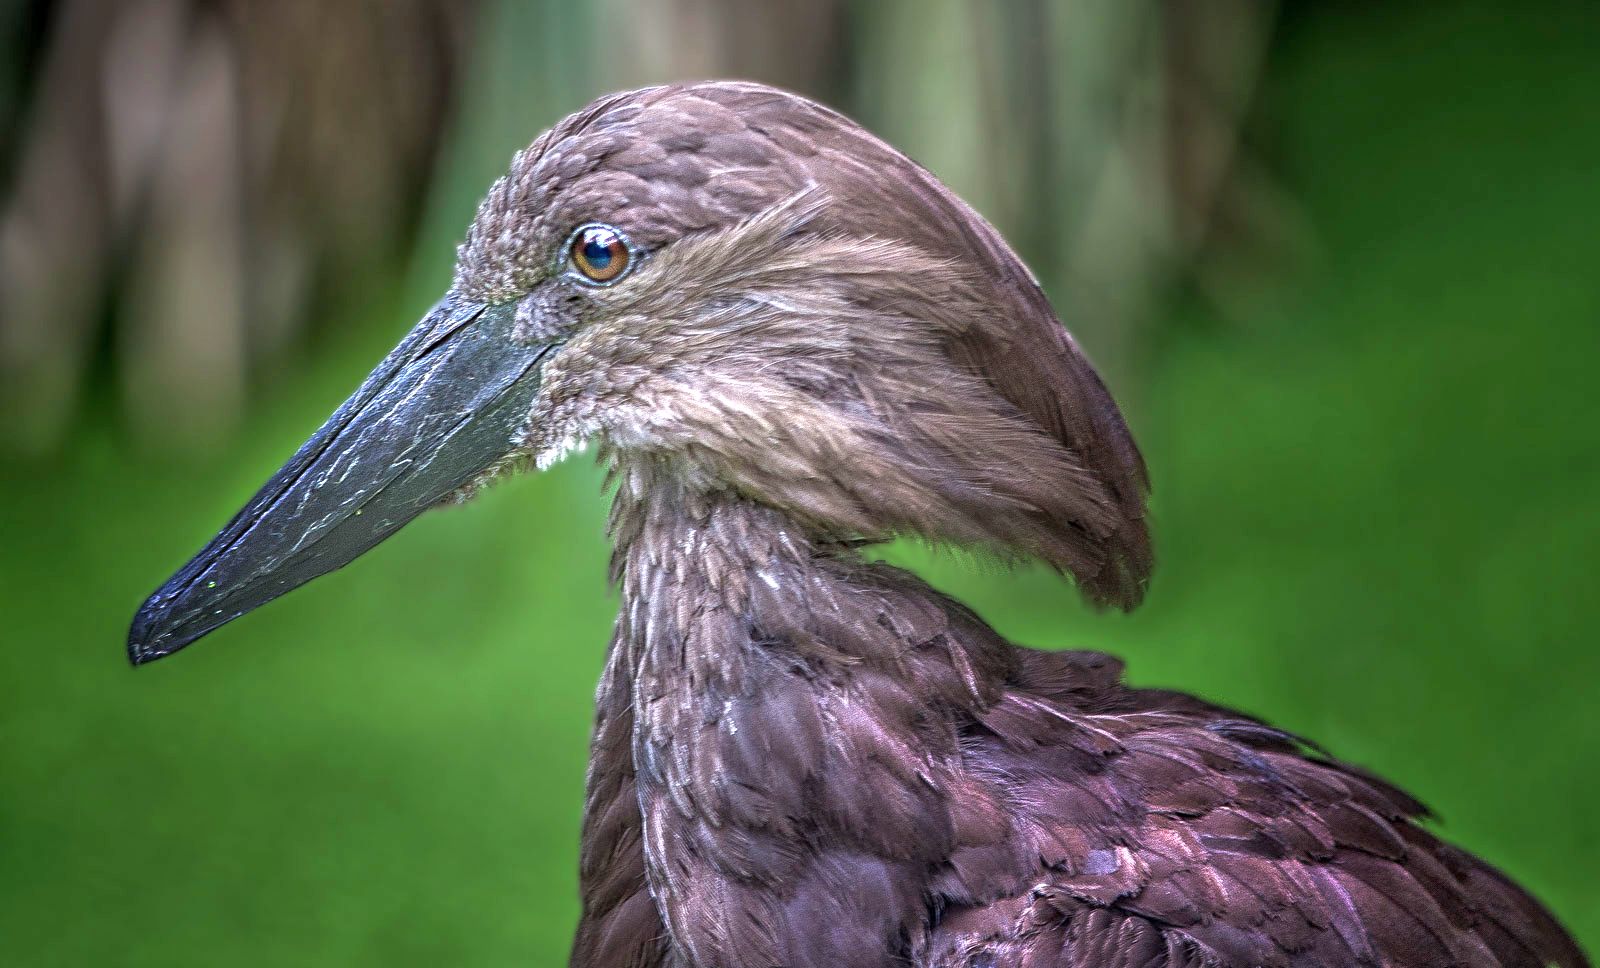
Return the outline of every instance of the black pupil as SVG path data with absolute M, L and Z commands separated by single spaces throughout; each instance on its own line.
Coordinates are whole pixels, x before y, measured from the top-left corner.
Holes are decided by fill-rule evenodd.
M 615 257 L 613 247 L 616 243 L 614 234 L 601 230 L 586 232 L 582 248 L 582 254 L 585 262 L 594 270 L 603 271 L 609 268 Z

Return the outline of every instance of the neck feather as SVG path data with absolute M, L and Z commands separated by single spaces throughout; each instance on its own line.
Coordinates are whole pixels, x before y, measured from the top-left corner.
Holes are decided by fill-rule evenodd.
M 622 673 L 630 680 L 637 725 L 664 743 L 686 740 L 722 713 L 781 688 L 802 686 L 816 694 L 892 693 L 920 707 L 954 712 L 986 707 L 1015 669 L 1012 647 L 968 610 L 903 570 L 864 559 L 850 546 L 811 532 L 784 512 L 727 490 L 685 482 L 671 465 L 612 458 L 612 473 L 617 492 L 611 520 L 614 575 L 623 596 L 616 641 Z
M 613 574 L 623 597 L 618 646 L 630 650 L 629 663 L 637 678 L 674 682 L 702 697 L 741 691 L 747 664 L 753 614 L 770 608 L 773 594 L 814 571 L 816 559 L 827 552 L 783 513 L 742 498 L 726 490 L 697 488 L 675 479 L 665 468 L 646 463 L 616 464 L 617 494 L 612 512 Z
M 660 464 L 613 461 L 617 495 L 612 522 L 616 572 L 624 600 L 606 673 L 597 694 L 598 720 L 590 783 L 595 816 L 614 816 L 604 805 L 631 793 L 639 809 L 643 870 L 624 872 L 647 883 L 675 942 L 695 964 L 732 965 L 731 954 L 774 942 L 761 926 L 786 915 L 763 905 L 809 878 L 828 878 L 831 868 L 807 866 L 796 844 L 806 840 L 838 845 L 861 866 L 851 883 L 893 885 L 893 894 L 859 902 L 879 913 L 874 936 L 901 937 L 919 930 L 925 913 L 923 878 L 995 810 L 962 772 L 960 730 L 998 699 L 1017 671 L 1018 654 L 975 616 L 904 571 L 864 561 L 851 549 L 809 532 L 781 511 L 726 490 L 691 486 Z M 762 963 L 864 964 L 830 948 L 825 957 L 776 952 Z M 732 891 L 761 915 L 730 919 L 716 901 Z M 611 882 L 591 872 L 597 892 Z M 838 885 L 817 884 L 814 890 L 832 895 Z

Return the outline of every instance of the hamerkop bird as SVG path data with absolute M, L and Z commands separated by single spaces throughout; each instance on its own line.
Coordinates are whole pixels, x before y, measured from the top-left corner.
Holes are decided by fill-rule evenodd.
M 1070 576 L 1090 601 L 1132 609 L 1151 571 L 1144 464 L 1114 403 L 1023 264 L 991 226 L 922 168 L 839 114 L 791 94 L 744 82 L 657 87 L 603 98 L 544 133 L 491 189 L 465 239 L 450 293 L 205 549 L 144 604 L 129 635 L 132 661 L 144 664 L 357 557 L 423 511 L 531 462 L 543 467 L 592 440 L 616 490 L 609 529 L 623 602 L 599 690 L 580 857 L 583 910 L 571 962 L 581 968 L 1066 968 L 1189 966 L 1583 966 L 1586 959 L 1547 911 L 1501 874 L 1417 825 L 1424 809 L 1405 793 L 1269 725 L 1185 694 L 1124 686 L 1114 657 L 1020 648 L 911 574 L 864 557 L 862 547 L 902 534 L 1043 562 Z

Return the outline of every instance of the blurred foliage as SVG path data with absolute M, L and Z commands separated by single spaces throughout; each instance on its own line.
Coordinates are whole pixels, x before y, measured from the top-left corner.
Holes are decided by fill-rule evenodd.
M 1099 4 L 1048 7 L 1061 53 L 1038 55 L 1059 87 L 1072 88 L 1083 58 L 1103 56 L 1105 95 L 1081 94 L 1089 147 L 1040 148 L 1040 133 L 974 129 L 1015 92 L 973 66 L 1007 62 L 1017 35 L 990 37 L 950 19 L 996 8 L 944 3 L 921 24 L 907 4 L 830 4 L 826 67 L 719 65 L 716 45 L 698 61 L 632 23 L 625 5 L 506 4 L 485 14 L 405 287 L 371 284 L 334 314 L 302 364 L 267 381 L 240 430 L 202 454 L 176 457 L 136 445 L 114 394 L 94 395 L 55 456 L 0 461 L 0 960 L 21 965 L 560 964 L 576 917 L 576 846 L 591 693 L 612 619 L 598 473 L 579 462 L 502 485 L 468 508 L 428 515 L 362 560 L 149 670 L 128 671 L 120 642 L 136 604 L 251 493 L 448 282 L 451 246 L 510 151 L 592 94 L 662 75 L 735 72 L 812 83 L 944 173 L 1018 241 L 1070 318 L 1092 312 L 1071 291 L 1126 217 L 1170 240 L 1097 276 L 1141 291 L 1116 328 L 1073 322 L 1092 352 L 1120 358 L 1116 388 L 1151 461 L 1161 565 L 1148 606 L 1128 617 L 1090 614 L 1049 574 L 1001 571 L 910 546 L 893 550 L 1021 642 L 1109 649 L 1127 658 L 1134 681 L 1176 685 L 1267 717 L 1393 779 L 1440 809 L 1442 833 L 1498 863 L 1554 906 L 1591 949 L 1600 947 L 1600 840 L 1596 836 L 1600 600 L 1591 590 L 1600 538 L 1600 438 L 1590 369 L 1600 350 L 1600 286 L 1590 214 L 1600 203 L 1600 128 L 1585 122 L 1600 84 L 1600 10 L 1552 1 L 1536 16 L 1492 4 L 1286 5 L 1267 38 L 1264 19 L 1232 38 L 1263 37 L 1264 70 L 1222 72 L 1258 90 L 1206 101 L 1233 105 L 1229 161 L 1204 229 L 1184 229 L 1179 204 L 1140 205 L 1159 184 L 1122 168 L 1164 158 L 1174 98 L 1146 124 L 1136 95 L 1154 56 L 1144 27 Z M 690 39 L 718 24 L 683 2 L 676 13 Z M 1099 218 L 1066 191 L 1106 191 Z M 603 58 L 614 32 L 636 45 Z

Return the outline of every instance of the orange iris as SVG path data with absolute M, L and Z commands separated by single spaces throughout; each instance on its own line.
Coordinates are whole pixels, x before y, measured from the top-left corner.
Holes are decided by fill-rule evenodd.
M 597 225 L 586 227 L 578 232 L 572 241 L 571 262 L 583 276 L 594 282 L 609 282 L 619 277 L 627 268 L 630 258 L 630 252 L 620 233 L 610 227 Z

